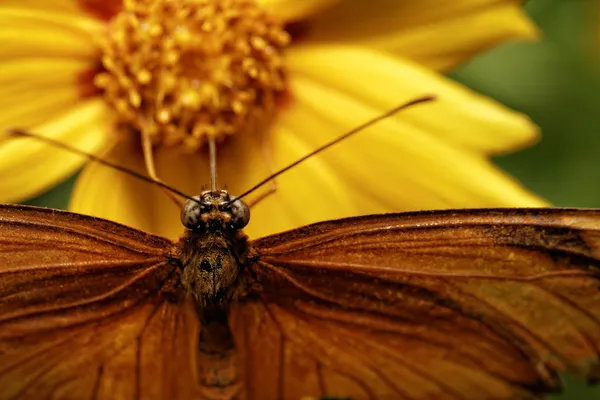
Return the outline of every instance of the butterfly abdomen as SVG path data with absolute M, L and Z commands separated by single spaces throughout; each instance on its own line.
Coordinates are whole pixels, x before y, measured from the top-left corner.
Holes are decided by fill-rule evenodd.
M 198 377 L 202 395 L 204 399 L 219 400 L 239 399 L 240 385 L 238 355 L 234 345 L 232 335 L 228 323 L 228 315 L 226 310 L 218 307 L 210 307 L 198 311 L 201 323 L 198 347 Z

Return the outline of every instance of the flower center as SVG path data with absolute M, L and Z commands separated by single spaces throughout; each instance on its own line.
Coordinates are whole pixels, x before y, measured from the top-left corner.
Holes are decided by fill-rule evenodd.
M 117 111 L 121 123 L 149 135 L 155 145 L 178 146 L 191 151 L 197 150 L 209 136 L 220 138 L 242 132 L 273 114 L 277 94 L 284 90 L 284 78 L 282 51 L 288 44 L 290 39 L 283 26 L 257 6 L 254 0 L 125 0 L 122 11 L 110 21 L 107 36 L 101 40 L 103 71 L 95 76 L 93 83 L 102 90 L 107 101 Z

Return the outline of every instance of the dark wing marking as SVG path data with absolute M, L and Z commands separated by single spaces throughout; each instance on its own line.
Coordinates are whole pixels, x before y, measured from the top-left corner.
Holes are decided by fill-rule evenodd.
M 563 209 L 499 209 L 424 212 L 370 216 L 319 223 L 254 241 L 248 269 L 257 282 L 256 293 L 235 307 L 231 316 L 232 331 L 246 368 L 246 389 L 250 399 L 288 398 L 297 394 L 317 396 L 346 396 L 356 399 L 402 398 L 407 399 L 438 398 L 466 399 L 539 398 L 543 393 L 560 391 L 558 372 L 569 370 L 593 381 L 600 378 L 600 211 Z
M 190 399 L 197 394 L 195 355 L 199 325 L 193 307 L 179 289 L 179 269 L 170 258 L 173 244 L 168 240 L 108 221 L 62 211 L 23 206 L 1 205 L 0 210 L 0 399 Z

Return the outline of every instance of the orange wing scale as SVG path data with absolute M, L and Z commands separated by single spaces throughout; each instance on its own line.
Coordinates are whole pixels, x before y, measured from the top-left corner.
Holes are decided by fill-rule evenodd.
M 353 399 L 498 399 L 532 399 L 560 389 L 558 373 L 569 370 L 594 382 L 600 376 L 600 211 L 544 209 L 536 210 L 510 210 L 506 209 L 427 212 L 364 217 L 320 223 L 252 242 L 244 272 L 252 284 L 247 297 L 232 305 L 229 321 L 237 352 L 238 367 L 242 377 L 240 399 L 297 399 L 303 396 L 347 396 Z M 0 399 L 189 399 L 202 397 L 198 370 L 226 383 L 231 366 L 203 365 L 198 350 L 199 322 L 191 301 L 181 290 L 176 248 L 169 241 L 115 223 L 70 213 L 19 206 L 0 206 Z
M 426 212 L 364 217 L 320 223 L 255 241 L 250 269 L 263 291 L 257 299 L 242 302 L 231 313 L 232 330 L 247 368 L 245 382 L 251 398 L 292 398 L 295 394 L 347 396 L 353 399 L 508 398 L 534 398 L 560 389 L 559 372 L 570 371 L 595 382 L 600 375 L 600 230 L 600 212 L 579 210 L 511 210 L 505 209 Z
M 170 241 L 107 221 L 60 211 L 19 206 L 2 205 L 0 213 L 0 399 L 188 399 L 197 397 L 195 354 L 199 326 L 193 305 L 176 289 L 178 269 L 165 256 L 166 249 L 173 247 Z

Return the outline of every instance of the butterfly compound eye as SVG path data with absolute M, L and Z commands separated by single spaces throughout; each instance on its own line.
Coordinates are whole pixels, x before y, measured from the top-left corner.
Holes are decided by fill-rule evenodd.
M 201 270 L 205 271 L 210 272 L 213 270 L 211 263 L 205 259 L 201 262 L 200 266 Z
M 241 229 L 247 225 L 250 219 L 250 210 L 247 204 L 242 200 L 238 199 L 231 202 L 231 214 L 232 216 L 231 225 L 237 229 Z
M 201 218 L 201 211 L 200 196 L 195 196 L 186 202 L 182 209 L 180 216 L 182 224 L 187 228 L 191 229 L 195 229 L 199 226 Z

